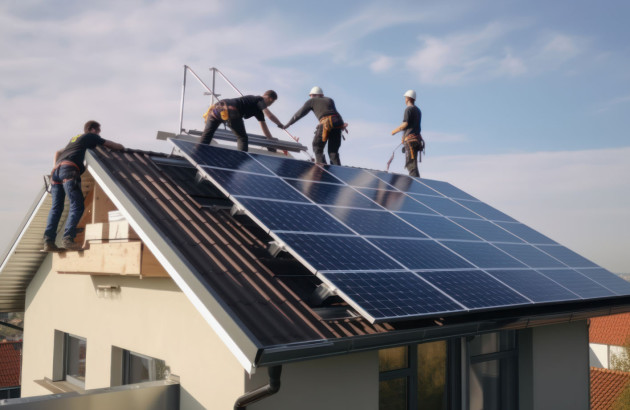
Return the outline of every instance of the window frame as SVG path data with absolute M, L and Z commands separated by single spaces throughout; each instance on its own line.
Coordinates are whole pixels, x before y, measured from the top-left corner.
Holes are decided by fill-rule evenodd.
M 68 333 L 64 333 L 63 361 L 63 380 L 76 386 L 80 387 L 81 389 L 85 389 L 85 380 L 86 376 L 87 372 L 87 339 L 73 334 Z M 68 374 L 69 360 L 71 359 L 69 351 L 70 345 L 70 338 L 77 339 L 79 343 L 83 342 L 85 345 L 85 361 L 84 365 L 85 367 L 84 371 L 86 374 L 83 375 L 83 380 L 72 375 Z M 79 359 L 79 365 L 80 363 L 80 357 Z

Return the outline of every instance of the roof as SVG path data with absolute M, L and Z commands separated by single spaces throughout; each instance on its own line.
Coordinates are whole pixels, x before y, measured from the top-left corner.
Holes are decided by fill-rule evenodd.
M 515 329 L 576 320 L 630 311 L 630 297 L 538 305 L 504 311 L 470 313 L 435 319 L 421 319 L 391 323 L 372 324 L 360 316 L 348 317 L 342 314 L 350 307 L 338 297 L 327 299 L 323 307 L 311 303 L 313 292 L 321 282 L 292 256 L 273 258 L 268 251 L 269 235 L 244 215 L 232 215 L 226 198 L 208 182 L 195 182 L 196 170 L 185 160 L 165 154 L 130 149 L 120 152 L 99 148 L 87 153 L 88 174 L 83 180 L 98 183 L 180 288 L 248 372 L 256 367 L 312 358 L 475 334 L 506 329 Z M 30 246 L 27 252 L 9 252 L 3 263 L 5 267 L 21 258 L 29 258 L 30 266 L 22 268 L 20 286 L 5 287 L 0 280 L 0 291 L 14 298 L 13 306 L 23 309 L 25 290 L 43 259 L 39 251 L 44 225 L 33 221 L 45 221 L 50 205 L 43 195 L 29 217 L 12 248 L 17 249 L 26 244 Z M 0 279 L 10 271 L 1 269 Z M 25 232 L 33 239 L 25 240 Z
M 630 373 L 614 370 L 591 367 L 590 371 L 591 391 L 591 410 L 607 410 L 612 409 L 613 404 L 619 396 L 623 389 L 630 381 Z
M 589 340 L 591 343 L 595 343 L 609 345 L 622 346 L 629 342 L 630 334 L 630 313 L 622 313 L 624 314 L 619 314 L 594 318 L 590 319 Z
M 22 354 L 22 342 L 0 342 L 0 388 L 20 386 L 21 354 Z

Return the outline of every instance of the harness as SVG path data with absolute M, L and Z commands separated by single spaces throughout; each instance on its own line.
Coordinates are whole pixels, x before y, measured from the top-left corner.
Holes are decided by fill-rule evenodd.
M 68 179 L 64 179 L 63 182 L 59 182 L 55 181 L 52 179 L 52 175 L 59 167 L 64 166 L 71 166 L 75 167 L 78 171 L 80 171 L 80 167 L 78 165 L 71 161 L 65 160 L 63 160 L 58 163 L 55 166 L 51 172 L 50 184 L 55 185 L 61 185 L 66 182 L 73 179 L 73 178 Z
M 239 113 L 236 107 L 230 106 L 225 103 L 226 102 L 221 101 L 217 103 L 212 105 L 208 109 L 203 115 L 204 121 L 208 122 L 207 121 L 209 116 L 211 115 L 215 118 L 219 118 L 224 121 L 228 121 L 229 117 L 229 110 Z
M 411 145 L 414 143 L 417 143 L 419 147 L 418 152 L 424 153 L 425 149 L 425 143 L 421 135 L 421 134 L 410 134 L 403 137 L 402 142 L 406 148 L 407 151 L 411 157 L 411 159 L 414 159 L 414 153 Z M 421 161 L 421 155 L 419 155 L 419 161 Z
M 327 141 L 329 132 L 334 129 L 341 129 L 343 130 L 347 128 L 348 124 L 343 122 L 343 120 L 340 115 L 336 114 L 332 114 L 321 118 L 319 121 L 322 126 L 322 141 L 325 142 Z

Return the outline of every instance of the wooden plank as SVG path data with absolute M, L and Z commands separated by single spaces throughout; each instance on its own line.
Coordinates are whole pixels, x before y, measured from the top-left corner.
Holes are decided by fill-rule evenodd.
M 124 220 L 120 221 L 110 222 L 109 225 L 108 238 L 111 242 L 111 240 L 139 240 L 139 237 L 135 231 L 131 227 L 128 221 Z
M 88 272 L 96 274 L 125 275 L 140 275 L 141 271 L 141 262 L 142 244 L 139 240 L 132 242 L 104 243 L 91 243 L 89 249 L 82 251 L 57 253 L 53 254 L 53 270 L 60 272 Z
M 90 223 L 85 225 L 85 241 L 96 242 L 102 242 L 103 240 L 108 238 L 109 232 L 109 223 Z
M 143 243 L 142 252 L 141 273 L 141 277 L 171 277 L 168 273 L 159 262 L 150 250 Z
M 98 184 L 95 184 L 94 189 L 94 198 L 92 210 L 92 223 L 108 222 L 108 212 L 111 211 L 117 210 L 117 208 Z

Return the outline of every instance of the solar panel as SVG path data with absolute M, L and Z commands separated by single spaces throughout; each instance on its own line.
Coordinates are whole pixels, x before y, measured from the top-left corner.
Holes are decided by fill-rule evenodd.
M 173 141 L 179 152 L 195 166 L 198 171 L 240 209 L 269 233 L 279 248 L 287 251 L 372 322 L 406 320 L 482 310 L 530 306 L 535 303 L 551 303 L 630 295 L 630 284 L 574 252 L 448 183 L 365 169 L 326 165 L 276 156 L 269 156 L 177 141 Z

